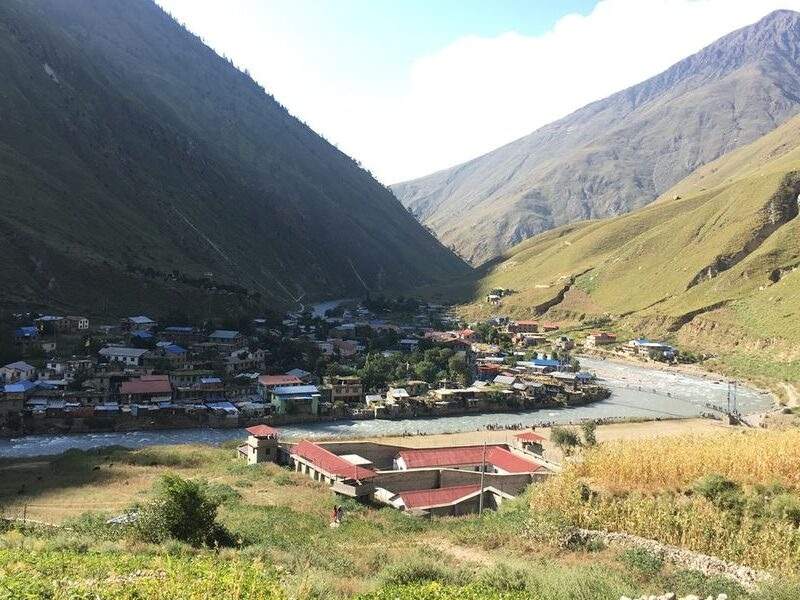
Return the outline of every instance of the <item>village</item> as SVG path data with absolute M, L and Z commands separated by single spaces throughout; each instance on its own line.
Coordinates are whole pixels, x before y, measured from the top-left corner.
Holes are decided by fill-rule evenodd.
M 447 307 L 412 300 L 378 300 L 345 303 L 317 316 L 308 310 L 272 318 L 241 318 L 233 327 L 219 328 L 212 322 L 192 324 L 157 321 L 145 315 L 125 317 L 114 323 L 96 323 L 83 316 L 16 314 L 13 332 L 14 361 L 0 367 L 0 428 L 4 435 L 205 427 L 234 428 L 265 423 L 274 426 L 332 420 L 426 418 L 474 413 L 515 412 L 584 404 L 608 398 L 608 390 L 572 356 L 577 344 L 554 323 L 497 318 L 469 325 L 456 318 Z M 668 345 L 635 339 L 620 347 L 629 354 L 671 357 L 675 351 Z M 584 350 L 618 345 L 615 335 L 602 331 L 589 334 L 580 344 Z

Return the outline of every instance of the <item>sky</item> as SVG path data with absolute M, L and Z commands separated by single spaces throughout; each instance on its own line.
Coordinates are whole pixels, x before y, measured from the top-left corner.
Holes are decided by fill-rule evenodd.
M 156 0 L 161 6 L 223 56 L 245 69 L 293 114 L 358 161 L 386 185 L 410 179 L 464 162 L 520 137 L 587 104 L 653 76 L 729 32 L 780 8 L 800 10 L 800 0 Z

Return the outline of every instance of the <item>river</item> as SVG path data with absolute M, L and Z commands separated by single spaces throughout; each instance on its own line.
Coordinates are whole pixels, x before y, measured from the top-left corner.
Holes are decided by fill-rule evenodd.
M 580 358 L 583 369 L 594 372 L 612 392 L 611 398 L 585 406 L 560 409 L 545 409 L 518 413 L 488 414 L 436 418 L 432 419 L 342 421 L 309 425 L 285 426 L 280 429 L 289 438 L 363 437 L 409 433 L 442 433 L 481 430 L 489 424 L 507 425 L 522 424 L 526 426 L 572 422 L 584 419 L 632 418 L 689 418 L 707 412 L 706 403 L 713 403 L 723 407 L 727 404 L 727 383 L 711 374 L 705 377 L 629 364 L 585 358 Z M 207 429 L 196 429 L 55 435 L 36 435 L 0 440 L 0 457 L 18 457 L 57 454 L 71 448 L 85 449 L 110 445 L 119 445 L 133 448 L 157 444 L 201 443 L 218 444 L 231 439 L 243 439 L 242 429 Z M 772 397 L 766 393 L 739 385 L 737 396 L 738 411 L 745 415 L 766 411 L 772 407 Z

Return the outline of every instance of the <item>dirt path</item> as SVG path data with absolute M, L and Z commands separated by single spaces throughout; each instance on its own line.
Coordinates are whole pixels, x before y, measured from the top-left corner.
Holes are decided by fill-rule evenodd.
M 793 384 L 787 383 L 781 383 L 780 385 L 785 389 L 787 401 L 786 406 L 791 407 L 796 407 L 800 406 L 800 395 L 798 395 L 797 389 Z
M 459 561 L 478 563 L 487 566 L 494 566 L 497 562 L 497 557 L 490 554 L 478 548 L 469 547 L 456 544 L 449 540 L 443 539 L 436 539 L 434 540 L 426 540 L 423 544 L 435 550 L 445 554 Z

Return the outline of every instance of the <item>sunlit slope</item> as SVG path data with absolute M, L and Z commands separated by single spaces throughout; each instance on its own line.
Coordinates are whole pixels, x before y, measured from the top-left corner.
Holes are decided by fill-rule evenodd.
M 615 316 L 661 318 L 665 329 L 673 331 L 709 312 L 714 318 L 768 335 L 800 339 L 800 329 L 794 324 L 800 310 L 800 276 L 792 270 L 800 263 L 800 225 L 797 202 L 800 178 L 800 119 L 795 118 L 767 136 L 698 170 L 651 206 L 621 217 L 568 226 L 528 240 L 511 251 L 488 271 L 479 288 L 482 297 L 494 286 L 517 290 L 504 300 L 504 309 L 515 314 L 530 314 L 549 308 L 588 314 L 610 314 Z M 493 310 L 479 298 L 473 306 L 474 310 Z M 566 301 L 558 301 L 566 289 Z

